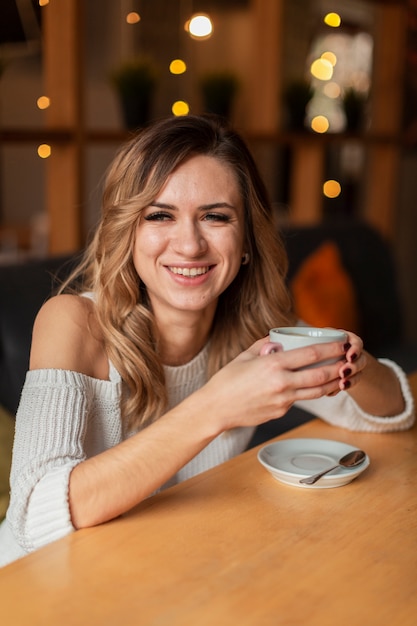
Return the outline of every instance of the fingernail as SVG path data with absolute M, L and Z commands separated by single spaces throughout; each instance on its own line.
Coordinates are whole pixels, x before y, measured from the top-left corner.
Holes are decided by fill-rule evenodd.
M 350 361 L 353 362 L 358 358 L 358 356 L 355 352 L 352 356 L 351 354 Z
M 347 377 L 346 378 L 352 374 L 352 370 L 350 368 L 346 368 L 342 373 L 343 377 Z
M 348 342 L 344 344 L 344 351 L 346 352 L 350 349 L 351 345 L 349 342 Z
M 349 380 L 345 380 L 347 381 L 344 381 L 342 385 L 344 390 L 345 390 L 351 387 L 351 382 Z

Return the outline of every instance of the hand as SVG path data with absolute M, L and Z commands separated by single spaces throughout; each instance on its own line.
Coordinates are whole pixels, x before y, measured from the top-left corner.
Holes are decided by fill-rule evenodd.
M 363 341 L 355 334 L 344 331 L 348 334 L 348 339 L 346 355 L 346 362 L 341 366 L 339 371 L 340 379 L 336 393 L 341 390 L 347 390 L 359 383 L 362 373 L 366 366 L 368 361 L 366 355 L 363 351 Z
M 340 375 L 341 369 L 347 365 L 346 356 L 346 346 L 338 342 L 315 345 L 284 352 L 279 344 L 271 344 L 266 338 L 255 342 L 252 346 L 215 374 L 205 387 L 208 394 L 207 401 L 213 414 L 220 420 L 220 430 L 241 426 L 253 426 L 284 415 L 295 401 L 317 398 L 339 390 L 341 381 Z M 307 365 L 313 365 L 330 358 L 338 358 L 342 361 L 302 370 Z M 359 344 L 356 338 L 353 345 L 347 349 L 353 354 L 353 346 L 359 350 Z

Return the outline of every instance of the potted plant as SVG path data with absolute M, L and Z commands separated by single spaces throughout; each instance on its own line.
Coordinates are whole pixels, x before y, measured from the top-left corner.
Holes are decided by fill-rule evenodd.
M 363 129 L 365 118 L 365 114 L 367 97 L 364 93 L 352 88 L 347 88 L 342 97 L 342 104 L 346 119 L 346 131 L 357 132 Z
M 124 123 L 128 129 L 135 129 L 145 124 L 149 121 L 153 98 L 158 78 L 158 72 L 157 67 L 151 58 L 147 57 L 137 57 L 126 61 L 111 73 L 111 81 L 119 96 Z
M 203 103 L 203 107 L 205 112 L 219 115 L 229 120 L 231 115 L 233 103 L 239 88 L 239 80 L 233 72 L 224 70 L 208 72 L 200 78 L 200 86 Z
M 299 131 L 305 129 L 305 121 L 307 105 L 314 96 L 314 90 L 310 83 L 306 80 L 300 79 L 296 79 L 288 83 L 283 92 L 283 99 L 285 104 L 287 119 L 287 126 L 290 130 Z

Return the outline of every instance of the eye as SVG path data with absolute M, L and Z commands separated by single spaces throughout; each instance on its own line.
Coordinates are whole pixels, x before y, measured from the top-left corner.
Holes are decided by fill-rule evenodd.
M 210 212 L 212 213 L 207 213 L 204 217 L 205 220 L 210 221 L 224 222 L 229 222 L 231 218 L 227 215 L 222 213 L 218 213 Z
M 161 211 L 158 211 L 148 214 L 143 218 L 147 221 L 167 221 L 173 218 L 172 217 L 168 212 Z

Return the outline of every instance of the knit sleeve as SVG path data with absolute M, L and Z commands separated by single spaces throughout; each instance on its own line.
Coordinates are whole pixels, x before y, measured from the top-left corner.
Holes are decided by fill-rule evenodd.
M 356 431 L 373 432 L 388 432 L 406 430 L 414 424 L 415 414 L 414 399 L 406 376 L 402 369 L 394 362 L 387 359 L 379 359 L 379 361 L 394 371 L 400 383 L 405 405 L 404 411 L 398 415 L 390 417 L 371 415 L 362 410 L 352 397 L 347 392 L 342 392 L 332 397 L 325 397 L 313 400 L 298 402 L 297 406 L 323 419 L 330 424 Z
M 75 372 L 60 370 L 34 370 L 27 373 L 16 418 L 16 426 L 10 482 L 11 496 L 7 517 L 8 522 L 17 541 L 24 550 L 28 552 L 40 547 L 73 531 L 69 508 L 68 493 L 69 477 L 73 468 L 85 458 L 83 446 L 86 431 L 89 400 L 88 378 Z

